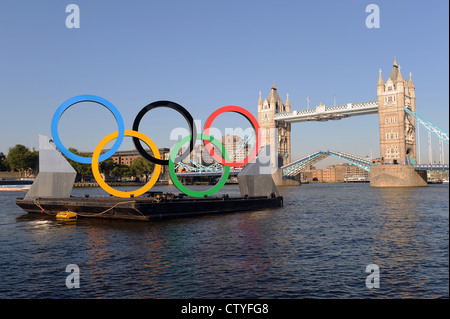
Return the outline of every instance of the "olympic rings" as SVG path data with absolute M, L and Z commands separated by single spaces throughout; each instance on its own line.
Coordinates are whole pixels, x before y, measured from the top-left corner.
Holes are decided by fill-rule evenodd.
M 197 197 L 211 196 L 221 189 L 228 179 L 231 168 L 246 164 L 253 160 L 257 154 L 261 143 L 260 128 L 257 121 L 249 111 L 237 106 L 225 106 L 213 112 L 207 120 L 203 133 L 197 134 L 193 118 L 189 112 L 179 104 L 169 101 L 157 101 L 149 104 L 142 109 L 135 118 L 133 125 L 133 130 L 125 130 L 122 116 L 112 103 L 100 97 L 92 95 L 78 95 L 62 103 L 52 118 L 51 129 L 54 143 L 59 150 L 70 159 L 80 163 L 91 164 L 94 177 L 100 187 L 111 195 L 125 198 L 142 195 L 155 185 L 159 177 L 162 165 L 168 165 L 170 177 L 176 187 L 188 196 Z M 60 117 L 70 106 L 85 101 L 99 103 L 113 113 L 118 125 L 118 130 L 102 139 L 95 149 L 92 158 L 78 156 L 69 151 L 62 143 L 58 135 L 58 125 Z M 99 162 L 103 161 L 114 155 L 119 148 L 125 136 L 132 137 L 137 150 L 144 158 L 155 164 L 154 171 L 151 178 L 144 186 L 137 190 L 129 192 L 118 191 L 109 186 L 103 179 L 99 171 Z M 159 107 L 167 107 L 175 110 L 184 116 L 190 128 L 191 134 L 183 138 L 172 148 L 168 160 L 161 159 L 160 153 L 154 142 L 148 137 L 138 131 L 140 122 L 145 114 L 150 110 Z M 212 188 L 206 191 L 199 192 L 190 190 L 183 185 L 177 178 L 175 170 L 175 162 L 180 162 L 190 154 L 194 148 L 195 141 L 194 137 L 204 140 L 205 146 L 209 153 L 216 161 L 224 166 L 222 175 L 218 183 Z M 244 116 L 251 124 L 256 134 L 256 144 L 252 152 L 246 158 L 231 162 L 223 144 L 208 134 L 212 123 L 216 117 L 225 112 L 235 112 Z M 112 139 L 117 139 L 110 150 L 101 155 L 103 149 Z M 191 147 L 184 151 L 180 156 L 176 157 L 177 152 L 189 141 Z M 154 156 L 149 155 L 142 146 L 140 140 L 149 146 Z M 211 143 L 221 150 L 222 156 L 216 155 Z
M 92 158 L 83 157 L 72 153 L 62 144 L 58 134 L 58 126 L 59 120 L 63 113 L 71 106 L 77 103 L 84 102 L 94 102 L 104 106 L 112 112 L 118 124 L 118 137 L 112 148 L 107 152 L 99 157 L 99 161 L 104 161 L 113 155 L 119 148 L 122 143 L 124 136 L 124 124 L 123 119 L 120 113 L 112 103 L 101 97 L 92 95 L 78 95 L 66 101 L 58 108 L 53 117 L 51 125 L 51 129 L 53 140 L 57 148 L 66 156 L 70 159 L 77 162 L 87 164 L 92 163 Z
M 135 197 L 143 194 L 152 188 L 157 181 L 159 177 L 161 170 L 161 165 L 155 163 L 153 175 L 150 180 L 144 186 L 137 190 L 129 192 L 119 191 L 114 189 L 107 184 L 102 178 L 99 171 L 99 157 L 102 150 L 110 141 L 118 137 L 118 131 L 117 131 L 106 136 L 97 146 L 94 151 L 92 159 L 92 170 L 94 177 L 101 188 L 110 194 L 114 196 L 125 198 L 131 197 L 131 195 Z M 131 136 L 143 140 L 151 149 L 153 153 L 158 158 L 160 158 L 160 154 L 158 149 L 152 140 L 142 133 L 130 130 L 125 130 L 124 136 Z
M 175 170 L 175 156 L 180 148 L 187 142 L 190 140 L 193 141 L 192 136 L 186 136 L 177 143 L 170 154 L 169 159 L 169 173 L 172 180 L 177 189 L 181 191 L 187 195 L 193 197 L 200 197 L 209 196 L 214 194 L 222 188 L 225 184 L 229 176 L 230 170 L 230 166 L 224 166 L 223 172 L 221 177 L 218 183 L 212 188 L 206 191 L 199 192 L 190 190 L 181 183 L 176 175 Z M 226 151 L 224 146 L 216 139 L 211 136 L 204 134 L 198 134 L 197 138 L 210 141 L 219 148 L 227 160 L 229 159 Z
M 182 114 L 187 121 L 191 132 L 191 136 L 196 136 L 196 129 L 193 118 L 189 112 L 185 108 L 178 104 L 170 101 L 156 101 L 145 106 L 137 115 L 133 124 L 133 130 L 138 132 L 140 122 L 145 114 L 152 109 L 160 107 L 167 107 L 173 109 Z M 146 159 L 156 164 L 165 165 L 169 164 L 169 160 L 156 159 L 145 151 L 141 145 L 139 139 L 134 137 L 133 142 L 138 152 Z M 190 154 L 194 148 L 195 141 L 191 138 L 190 144 L 190 148 L 185 150 L 186 151 L 177 158 L 177 162 L 180 162 Z

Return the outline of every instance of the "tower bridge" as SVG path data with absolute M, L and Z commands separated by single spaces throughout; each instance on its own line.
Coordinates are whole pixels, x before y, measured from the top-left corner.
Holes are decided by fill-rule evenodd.
M 371 173 L 371 182 L 376 179 L 382 181 L 372 183 L 382 186 L 425 186 L 422 179 L 425 166 L 417 161 L 416 138 L 418 128 L 416 122 L 425 127 L 429 133 L 439 137 L 442 146 L 444 142 L 449 143 L 449 136 L 448 131 L 441 129 L 425 119 L 416 112 L 415 88 L 412 78 L 412 72 L 409 73 L 409 80 L 402 77 L 401 70 L 395 58 L 389 78 L 384 82 L 380 68 L 377 86 L 377 99 L 354 103 L 349 103 L 327 107 L 321 104 L 314 108 L 303 110 L 292 110 L 288 94 L 285 103 L 280 97 L 274 82 L 268 97 L 263 100 L 260 92 L 258 104 L 258 120 L 261 130 L 262 147 L 269 146 L 274 150 L 271 155 L 271 163 L 277 163 L 283 177 L 295 176 L 307 167 L 331 155 L 338 157 Z M 320 121 L 339 120 L 344 118 L 378 113 L 379 123 L 380 145 L 380 163 L 376 165 L 369 160 L 351 154 L 338 151 L 318 151 L 294 161 L 291 157 L 291 124 L 309 121 Z M 221 169 L 220 165 L 213 165 L 210 169 L 193 164 L 194 169 L 184 168 L 189 174 L 220 173 Z M 448 165 L 435 164 L 431 163 L 426 169 L 448 169 Z M 241 144 L 238 148 L 243 149 Z M 248 138 L 245 143 L 249 142 Z
M 309 121 L 323 121 L 343 119 L 347 117 L 374 114 L 378 114 L 380 133 L 380 155 L 384 163 L 415 164 L 416 158 L 416 146 L 415 117 L 405 110 L 415 114 L 415 89 L 411 72 L 408 80 L 402 77 L 400 68 L 395 60 L 393 64 L 391 73 L 388 79 L 384 82 L 380 68 L 377 86 L 377 99 L 328 107 L 321 104 L 312 109 L 296 111 L 291 110 L 291 104 L 287 95 L 286 103 L 279 97 L 275 83 L 272 87 L 269 96 L 263 101 L 260 94 L 258 105 L 258 119 L 262 130 L 263 144 L 269 144 L 278 143 L 278 161 L 281 167 L 291 163 L 291 124 Z M 275 130 L 271 137 L 270 129 Z

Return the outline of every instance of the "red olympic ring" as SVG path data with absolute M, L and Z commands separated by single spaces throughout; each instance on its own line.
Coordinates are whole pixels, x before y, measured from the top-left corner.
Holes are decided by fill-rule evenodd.
M 227 112 L 233 112 L 238 113 L 244 116 L 251 124 L 256 134 L 256 144 L 252 151 L 246 158 L 235 161 L 229 161 L 224 159 L 216 154 L 215 153 L 213 148 L 208 140 L 204 140 L 204 144 L 210 155 L 219 163 L 223 165 L 233 167 L 237 167 L 248 163 L 253 160 L 256 156 L 260 147 L 261 143 L 260 127 L 257 120 L 255 118 L 251 113 L 242 107 L 230 105 L 231 106 L 225 106 L 218 109 L 210 115 L 205 124 L 203 134 L 209 135 L 209 131 L 212 123 L 218 115 Z

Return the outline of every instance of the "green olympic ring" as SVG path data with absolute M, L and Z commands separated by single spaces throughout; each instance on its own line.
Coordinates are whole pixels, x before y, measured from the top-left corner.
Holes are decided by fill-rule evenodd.
M 177 189 L 189 196 L 196 197 L 202 197 L 209 196 L 214 194 L 222 188 L 225 184 L 229 176 L 230 172 L 230 166 L 224 166 L 223 172 L 221 177 L 218 183 L 212 188 L 206 191 L 193 191 L 184 186 L 179 180 L 175 172 L 175 159 L 176 155 L 181 147 L 192 139 L 192 135 L 189 135 L 180 140 L 173 148 L 170 153 L 169 160 L 169 171 L 171 179 Z M 228 153 L 227 153 L 223 144 L 213 137 L 208 135 L 197 133 L 197 139 L 207 140 L 211 142 L 220 149 L 221 153 L 225 158 L 225 160 L 229 160 Z

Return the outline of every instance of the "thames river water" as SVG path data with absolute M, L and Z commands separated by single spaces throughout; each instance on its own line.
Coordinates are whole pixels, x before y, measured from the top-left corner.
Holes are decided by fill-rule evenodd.
M 15 205 L 15 198 L 23 196 L 24 192 L 0 192 L 0 298 L 209 298 L 449 298 L 449 185 L 433 185 L 423 188 L 372 188 L 367 184 L 310 184 L 297 187 L 281 187 L 280 191 L 284 198 L 284 207 L 278 209 L 148 223 L 144 222 L 80 219 L 73 223 L 57 221 L 51 216 L 27 214 Z M 79 288 L 68 289 L 65 279 L 71 274 L 65 270 L 69 264 L 78 265 L 80 272 Z M 366 270 L 367 265 L 377 265 L 379 270 L 379 288 L 368 289 L 366 279 L 370 274 Z M 99 188 L 76 188 L 72 193 L 77 196 L 103 194 Z M 238 186 L 226 186 L 218 194 L 239 195 Z M 176 191 L 170 186 L 160 186 L 160 191 Z

